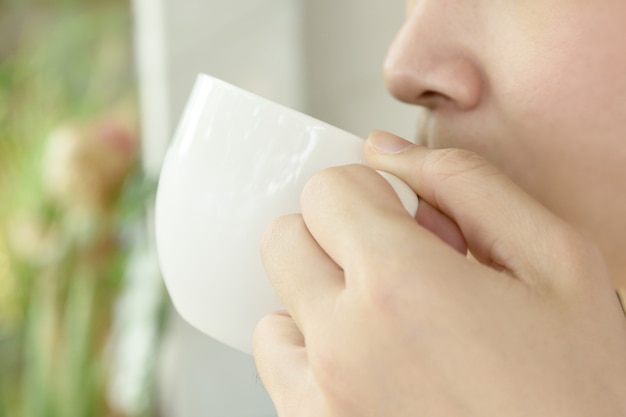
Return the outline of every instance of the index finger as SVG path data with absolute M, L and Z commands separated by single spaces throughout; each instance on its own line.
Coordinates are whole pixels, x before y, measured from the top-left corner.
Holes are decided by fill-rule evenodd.
M 424 276 L 441 275 L 442 263 L 419 262 L 417 258 L 440 259 L 465 261 L 465 257 L 447 244 L 436 235 L 420 225 L 404 208 L 392 187 L 375 171 L 364 165 L 353 165 L 333 168 L 318 173 L 308 182 L 302 194 L 302 216 L 311 235 L 332 260 L 345 271 L 346 287 L 366 282 L 365 277 L 381 276 L 389 279 L 406 277 L 407 269 L 411 269 L 411 273 Z
M 281 217 L 273 221 L 266 230 L 261 245 L 262 261 L 268 277 L 279 298 L 304 335 L 309 335 L 311 323 L 320 317 L 326 317 L 331 314 L 335 300 L 344 287 L 343 271 L 336 265 L 318 245 L 309 232 L 301 216 L 296 214 Z

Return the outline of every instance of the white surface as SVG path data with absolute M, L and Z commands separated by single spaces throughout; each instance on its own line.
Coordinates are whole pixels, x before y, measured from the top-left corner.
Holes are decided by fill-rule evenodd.
M 252 353 L 252 338 L 255 326 L 263 316 L 282 307 L 265 275 L 259 251 L 259 247 L 265 228 L 275 218 L 300 211 L 300 196 L 305 184 L 312 175 L 326 168 L 363 162 L 363 142 L 361 138 L 303 114 L 209 76 L 200 75 L 196 83 L 162 169 L 156 201 L 156 239 L 161 268 L 170 295 L 179 314 L 195 327 L 210 336 L 241 351 Z M 417 210 L 417 197 L 409 187 L 390 174 L 383 174 L 413 216 Z
M 247 0 L 134 0 L 138 63 L 140 79 L 144 140 L 143 158 L 148 174 L 155 176 L 160 170 L 166 148 L 197 74 L 202 71 L 216 75 L 293 107 L 302 108 L 304 85 L 301 65 L 300 0 L 267 0 L 262 2 Z M 194 329 L 173 313 L 166 334 L 158 374 L 159 402 L 163 417 L 229 416 L 246 417 L 265 417 L 275 415 L 274 408 L 257 377 L 252 359 L 221 344 Z
M 161 415 L 165 417 L 267 417 L 276 416 L 273 407 L 258 376 L 251 356 L 226 347 L 194 329 L 174 313 L 169 324 L 169 335 L 162 350 L 160 374 L 162 388 L 160 393 Z
M 139 25 L 137 32 L 142 102 L 144 106 L 144 157 L 146 166 L 154 176 L 159 171 L 165 152 L 165 144 L 170 137 L 198 72 L 209 73 L 292 107 L 297 108 L 349 131 L 364 136 L 374 129 L 386 129 L 411 139 L 415 130 L 414 109 L 395 102 L 385 92 L 381 77 L 382 60 L 388 45 L 403 18 L 404 2 L 344 0 L 337 2 L 313 0 L 134 0 Z M 197 331 L 173 314 L 167 335 L 159 374 L 160 396 L 164 417 L 196 417 L 203 416 L 264 417 L 274 415 L 273 408 L 259 381 L 250 358 L 224 346 Z
M 153 178 L 158 177 L 164 154 L 170 141 L 172 128 L 172 115 L 170 109 L 170 102 L 169 73 L 166 40 L 166 20 L 164 2 L 151 0 L 133 0 L 133 14 L 134 18 L 137 71 L 140 94 L 140 105 L 142 121 L 142 134 L 144 142 L 142 149 L 142 161 L 144 169 L 149 176 Z
M 404 19 L 405 1 L 373 0 L 365 2 L 360 0 L 323 1 L 308 0 L 303 2 L 304 16 L 304 64 L 307 88 L 306 112 L 341 128 L 361 136 L 366 136 L 373 130 L 387 130 L 411 140 L 416 130 L 416 108 L 396 101 L 386 91 L 382 76 L 382 68 L 387 49 Z
M 146 382 L 152 379 L 155 350 L 154 346 L 159 342 L 159 325 L 154 318 L 159 316 L 163 298 L 164 289 L 159 277 L 158 265 L 154 251 L 151 246 L 152 242 L 146 242 L 145 224 L 140 224 L 133 227 L 132 234 L 134 245 L 125 273 L 127 281 L 122 297 L 116 305 L 110 347 L 112 356 L 111 383 L 109 390 L 109 402 L 123 415 L 137 415 L 142 411 L 150 408 L 147 402 L 150 398 L 145 391 Z

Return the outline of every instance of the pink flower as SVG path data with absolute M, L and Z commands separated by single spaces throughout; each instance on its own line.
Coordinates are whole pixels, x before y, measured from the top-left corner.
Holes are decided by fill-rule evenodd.
M 133 125 L 121 119 L 109 116 L 86 122 L 73 122 L 67 123 L 54 130 L 48 137 L 42 164 L 42 172 L 45 192 L 64 209 L 92 212 L 100 212 L 109 210 L 115 201 L 118 191 L 133 168 L 137 159 L 138 135 Z

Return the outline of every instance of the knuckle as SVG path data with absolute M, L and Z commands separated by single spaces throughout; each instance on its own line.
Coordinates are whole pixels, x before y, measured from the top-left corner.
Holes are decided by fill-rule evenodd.
M 266 336 L 270 333 L 270 329 L 274 326 L 275 319 L 273 314 L 269 314 L 264 316 L 260 319 L 255 327 L 253 334 L 253 342 L 254 350 L 257 351 L 262 346 L 264 341 L 268 339 Z
M 311 373 L 315 380 L 317 387 L 323 395 L 325 403 L 329 405 L 336 410 L 354 410 L 357 405 L 356 402 L 361 400 L 357 399 L 352 395 L 354 388 L 354 381 L 346 378 L 345 376 L 350 367 L 347 363 L 349 360 L 335 349 L 308 349 L 308 356 L 310 365 Z
M 399 307 L 397 296 L 396 287 L 386 284 L 388 283 L 375 282 L 368 285 L 364 294 L 366 301 L 365 305 L 369 306 L 370 309 L 374 310 L 375 314 L 379 315 L 383 317 L 395 316 Z
M 280 243 L 289 237 L 293 232 L 294 228 L 301 227 L 303 221 L 301 215 L 297 214 L 289 214 L 274 219 L 269 223 L 264 232 L 261 239 L 260 246 L 261 257 L 264 259 L 268 258 L 280 247 Z
M 268 343 L 273 340 L 274 330 L 277 324 L 278 314 L 276 313 L 271 313 L 262 317 L 258 322 L 254 330 L 252 339 L 253 353 L 257 361 L 259 361 L 265 357 L 265 353 L 268 348 Z
M 357 178 L 361 175 L 364 170 L 372 170 L 364 165 L 353 164 L 353 165 L 338 166 L 325 169 L 313 174 L 304 185 L 301 195 L 301 202 L 303 209 L 313 204 L 318 204 L 326 200 L 336 194 L 348 183 L 355 182 Z
M 263 357 L 263 353 L 274 348 L 279 345 L 285 333 L 285 329 L 291 328 L 294 324 L 292 317 L 286 311 L 278 310 L 264 315 L 257 323 L 252 334 L 253 349 L 255 356 Z
M 330 168 L 318 172 L 312 175 L 306 182 L 301 193 L 301 206 L 303 211 L 312 208 L 320 203 L 331 190 L 335 181 L 333 180 L 338 174 L 338 168 Z
M 376 317 L 391 323 L 396 321 L 397 317 L 402 315 L 406 308 L 408 308 L 407 301 L 409 298 L 418 300 L 430 290 L 427 286 L 421 284 L 416 278 L 408 269 L 396 268 L 392 268 L 385 271 L 371 271 L 375 275 L 375 279 L 367 279 L 367 285 L 362 286 L 358 294 L 354 294 L 361 298 L 362 302 L 357 304 L 363 306 L 363 311 L 359 312 L 360 317 L 367 317 L 372 320 Z M 411 307 L 416 311 L 420 310 L 421 303 L 416 303 Z M 380 277 L 394 277 L 394 279 L 380 279 Z M 407 288 L 407 283 L 411 283 L 411 288 Z
M 309 349 L 308 353 L 311 369 L 311 371 L 319 385 L 320 389 L 330 395 L 336 387 L 338 382 L 337 371 L 339 370 L 340 366 L 333 357 L 332 355 L 327 354 L 325 349 Z
M 408 310 L 415 312 L 414 323 L 418 327 L 423 324 L 422 319 L 428 321 L 432 314 L 447 311 L 454 307 L 454 297 L 451 297 L 451 289 L 448 278 L 434 269 L 430 270 L 418 267 L 407 258 L 395 265 L 381 265 L 379 269 L 374 268 L 370 273 L 374 275 L 368 279 L 362 279 L 368 283 L 362 286 L 355 292 L 355 296 L 359 298 L 360 302 L 355 304 L 362 306 L 363 310 L 358 312 L 358 317 L 363 318 L 367 321 L 375 321 L 382 320 L 386 326 L 401 321 L 400 317 L 404 316 Z
M 464 149 L 452 148 L 447 149 L 439 149 L 429 153 L 426 157 L 422 168 L 425 174 L 443 180 L 479 171 L 485 173 L 482 175 L 492 175 L 498 172 L 486 159 L 475 153 Z

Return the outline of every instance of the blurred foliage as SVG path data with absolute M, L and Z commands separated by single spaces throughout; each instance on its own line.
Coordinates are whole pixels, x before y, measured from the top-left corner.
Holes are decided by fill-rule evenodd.
M 123 287 L 130 242 L 124 239 L 122 231 L 132 215 L 140 214 L 146 197 L 152 193 L 151 184 L 146 184 L 136 163 L 138 136 L 132 58 L 130 6 L 126 0 L 0 0 L 0 226 L 0 416 L 23 417 L 76 417 L 121 416 L 125 414 L 110 405 L 108 396 L 110 330 L 116 301 Z M 151 410 L 145 409 L 140 413 L 147 416 Z

